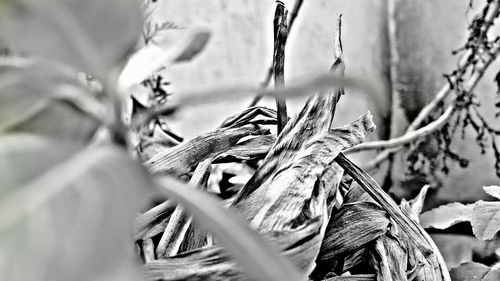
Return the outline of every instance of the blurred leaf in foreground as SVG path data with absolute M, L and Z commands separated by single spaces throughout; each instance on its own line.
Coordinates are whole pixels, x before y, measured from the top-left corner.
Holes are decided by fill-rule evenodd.
M 30 55 L 41 56 L 58 60 L 90 73 L 97 72 L 101 74 L 123 59 L 136 43 L 140 35 L 142 18 L 139 2 L 135 0 L 108 0 L 104 1 L 94 0 L 46 0 L 42 1 L 22 0 L 0 0 L 0 36 L 7 41 L 14 51 Z
M 30 178 L 15 183 L 17 178 L 12 178 L 8 183 L 14 185 L 0 196 L 0 262 L 0 280 L 22 281 L 29 280 L 139 280 L 140 276 L 134 263 L 134 252 L 131 234 L 133 218 L 145 200 L 150 182 L 143 168 L 130 159 L 126 153 L 113 147 L 92 147 L 71 155 L 59 143 L 45 143 L 45 148 L 55 155 L 48 164 L 54 164 L 49 168 L 38 167 L 46 164 L 45 159 L 35 158 L 42 155 L 32 154 L 31 163 L 27 163 L 28 154 L 23 155 Z M 22 171 L 23 167 L 2 164 L 1 168 L 10 171 Z
M 103 117 L 103 105 L 79 83 L 76 74 L 69 69 L 59 64 L 39 59 L 5 58 L 0 60 L 0 133 L 20 133 L 24 132 L 48 136 L 54 138 L 75 140 L 84 142 L 89 140 L 101 124 Z

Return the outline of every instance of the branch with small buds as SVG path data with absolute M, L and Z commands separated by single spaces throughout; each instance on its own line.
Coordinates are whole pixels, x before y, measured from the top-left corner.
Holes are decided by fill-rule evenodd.
M 500 10 L 500 1 L 489 1 L 479 14 L 475 16 L 469 27 L 469 37 L 464 47 L 454 53 L 466 51 L 458 63 L 457 70 L 453 71 L 450 75 L 444 75 L 448 82 L 436 95 L 434 99 L 423 108 L 407 129 L 403 136 L 383 141 L 367 142 L 352 148 L 344 153 L 351 153 L 369 150 L 383 149 L 373 160 L 363 167 L 366 170 L 372 170 L 377 168 L 393 154 L 398 152 L 408 145 L 418 143 L 434 133 L 439 133 L 449 122 L 451 118 L 460 114 L 465 109 L 461 100 L 465 95 L 471 95 L 487 69 L 496 58 L 500 52 L 500 43 L 498 38 L 488 41 L 487 34 L 495 19 L 499 16 Z M 451 100 L 450 104 L 442 114 L 433 121 L 422 127 L 422 124 L 427 120 L 432 119 L 432 115 L 436 113 L 443 105 L 445 101 L 452 93 L 458 94 Z M 485 119 L 479 114 L 477 120 L 485 127 L 484 131 L 492 133 L 494 129 L 488 126 L 485 122 L 480 121 Z M 496 165 L 499 172 L 500 163 Z M 495 155 L 500 153 L 495 150 Z M 491 147 L 496 148 L 495 143 Z M 473 126 L 472 122 L 468 122 Z

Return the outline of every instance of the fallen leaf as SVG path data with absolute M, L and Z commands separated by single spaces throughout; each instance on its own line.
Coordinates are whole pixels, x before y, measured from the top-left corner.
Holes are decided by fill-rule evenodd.
M 487 240 L 492 239 L 495 235 L 500 229 L 500 202 L 487 202 L 480 200 L 475 203 L 472 214 L 472 218 L 471 222 L 474 234 L 476 237 L 482 240 Z
M 420 215 L 420 223 L 423 228 L 428 228 L 445 229 L 454 225 L 461 222 L 471 221 L 473 212 L 474 204 L 463 204 L 458 202 L 454 202 L 449 204 L 440 206 L 436 208 L 425 212 Z

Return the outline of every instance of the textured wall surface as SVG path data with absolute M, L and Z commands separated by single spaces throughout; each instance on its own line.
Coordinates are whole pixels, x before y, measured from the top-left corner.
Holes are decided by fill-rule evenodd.
M 400 94 L 402 106 L 406 109 L 406 117 L 414 118 L 422 105 L 430 100 L 446 82 L 441 74 L 449 73 L 456 68 L 458 57 L 451 54 L 451 50 L 455 50 L 462 46 L 466 40 L 467 24 L 476 11 L 470 11 L 466 13 L 468 1 L 445 0 L 439 1 L 428 0 L 418 1 L 407 1 L 395 0 L 396 42 L 398 55 L 396 84 L 395 88 Z M 481 155 L 479 146 L 475 142 L 475 133 L 469 129 L 464 140 L 459 137 L 454 138 L 452 148 L 462 156 L 470 160 L 469 167 L 465 169 L 459 168 L 457 164 L 453 164 L 449 175 L 441 178 L 445 185 L 432 195 L 432 199 L 427 203 L 434 204 L 438 201 L 474 201 L 487 195 L 481 190 L 482 185 L 498 184 L 499 180 L 496 176 L 494 170 L 493 152 L 488 151 L 486 155 Z M 492 124 L 499 123 L 494 118 L 495 110 L 492 105 L 496 90 L 494 87 L 493 78 L 500 66 L 498 62 L 490 67 L 475 91 L 482 103 L 481 110 Z M 405 177 L 403 171 L 402 157 L 396 157 L 393 172 L 393 192 L 401 196 L 407 196 L 409 191 L 413 188 L 420 188 L 422 183 L 417 179 Z M 482 5 L 484 1 L 475 1 L 476 8 Z
M 473 13 L 466 14 L 467 0 L 435 0 L 415 1 L 395 0 L 377 1 L 355 0 L 348 1 L 326 0 L 305 0 L 298 19 L 290 35 L 287 47 L 285 73 L 287 82 L 303 75 L 327 70 L 332 60 L 333 33 L 338 15 L 343 13 L 343 38 L 347 73 L 367 77 L 378 81 L 387 88 L 386 103 L 390 103 L 391 95 L 389 68 L 390 49 L 389 45 L 387 6 L 388 1 L 394 1 L 396 30 L 393 45 L 398 57 L 394 89 L 400 94 L 401 106 L 405 109 L 403 118 L 410 118 L 446 83 L 441 74 L 452 71 L 457 59 L 450 54 L 465 41 L 467 21 Z M 259 84 L 263 78 L 271 59 L 272 47 L 272 22 L 274 10 L 274 0 L 224 0 L 210 1 L 196 0 L 174 1 L 162 0 L 154 15 L 158 21 L 169 20 L 182 27 L 202 26 L 212 30 L 213 36 L 206 50 L 193 61 L 167 70 L 174 88 L 180 95 L 187 88 L 243 82 Z M 479 190 L 482 185 L 497 183 L 490 155 L 481 156 L 471 134 L 464 140 L 457 140 L 456 149 L 472 160 L 469 169 L 453 168 L 443 187 L 434 197 L 433 201 L 474 200 L 484 196 Z M 252 98 L 246 98 L 186 108 L 177 114 L 173 129 L 188 138 L 213 129 L 227 116 L 243 109 Z M 351 121 L 368 110 L 375 112 L 378 136 L 386 136 L 388 127 L 387 118 L 389 112 L 382 112 L 371 96 L 350 90 L 341 101 L 337 111 L 336 123 L 341 124 Z M 477 89 L 484 104 L 483 109 L 487 116 L 494 116 L 491 98 L 496 90 L 491 82 L 498 65 L 491 68 Z M 413 183 L 403 176 L 401 161 L 396 161 L 393 192 L 399 195 L 408 195 L 408 189 Z M 303 98 L 288 101 L 291 114 L 295 113 L 303 103 Z M 359 162 L 372 156 L 368 154 L 353 157 Z M 395 134 L 401 133 L 406 123 L 402 120 L 402 125 Z M 273 101 L 267 100 L 262 104 L 274 106 Z M 382 173 L 377 179 L 383 180 Z

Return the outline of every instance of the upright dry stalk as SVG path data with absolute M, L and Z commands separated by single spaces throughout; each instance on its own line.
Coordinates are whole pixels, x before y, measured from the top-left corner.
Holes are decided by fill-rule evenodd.
M 285 47 L 288 34 L 287 25 L 287 9 L 281 1 L 277 1 L 277 4 L 275 12 L 274 22 L 274 75 L 275 87 L 278 89 L 284 86 L 284 74 L 285 52 Z M 276 104 L 278 116 L 277 121 L 277 131 L 280 135 L 288 120 L 287 112 L 286 99 L 276 97 Z
M 295 4 L 291 13 L 288 25 L 288 34 L 289 34 L 293 27 L 303 3 L 303 0 L 296 0 Z M 270 67 L 267 70 L 265 79 L 261 82 L 261 86 L 259 86 L 263 89 L 267 88 L 270 82 L 273 75 L 274 69 L 274 54 L 273 56 L 273 60 Z M 262 94 L 257 94 L 254 98 L 248 107 L 252 107 L 256 105 L 261 100 L 263 96 Z

